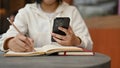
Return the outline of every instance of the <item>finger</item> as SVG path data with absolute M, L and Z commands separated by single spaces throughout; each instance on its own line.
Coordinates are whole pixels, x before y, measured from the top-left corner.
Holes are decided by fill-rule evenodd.
M 16 44 L 25 49 L 30 49 L 30 47 L 28 47 L 26 43 L 18 39 L 15 41 Z
M 29 41 L 28 37 L 26 37 L 23 35 L 18 35 L 18 39 L 24 42 L 26 45 L 25 47 L 27 48 L 27 51 L 33 51 L 33 46 L 31 44 L 30 39 Z
M 15 45 L 12 49 L 13 51 L 20 52 L 25 52 L 27 50 L 19 45 L 20 44 L 15 43 Z
M 64 32 L 65 32 L 66 36 L 67 35 L 69 34 L 68 29 L 62 27 L 58 27 L 58 29 Z
M 30 43 L 26 40 L 25 42 L 24 40 L 25 45 L 26 43 L 25 48 L 30 51 L 32 48 Z
M 18 39 L 16 39 L 16 42 L 18 45 L 19 43 L 21 47 L 25 48 L 26 45 L 25 42 L 22 41 Z
M 28 52 L 33 51 L 34 47 L 33 49 L 32 41 L 30 41 L 30 38 L 26 37 L 26 41 L 25 41 L 27 45 L 28 48 L 29 46 L 29 49 L 27 49 Z
M 31 52 L 32 51 L 31 47 L 25 46 L 25 49 L 23 50 L 24 47 L 21 47 L 18 43 L 19 47 L 23 48 L 21 49 L 19 48 L 20 51 L 25 52 Z
M 30 41 L 31 45 L 30 44 L 31 47 L 33 51 L 34 49 L 34 40 L 33 40 L 30 38 L 27 39 Z
M 32 47 L 31 42 L 28 38 L 27 36 L 25 42 L 28 46 Z
M 30 40 L 29 42 L 28 38 L 23 35 L 19 34 L 18 37 L 18 39 L 26 43 L 28 46 L 31 45 Z
M 70 26 L 68 30 L 70 33 L 74 33 L 71 27 Z
M 31 39 L 27 37 L 26 37 L 23 35 L 19 34 L 17 37 L 18 39 L 26 44 L 25 46 L 27 49 L 27 51 L 33 51 L 34 50 L 33 45 L 33 43 Z
M 63 44 L 62 40 L 59 39 L 55 37 L 52 38 L 58 43 L 61 44 Z
M 34 45 L 34 40 L 30 38 L 28 38 L 29 43 L 32 45 Z
M 61 40 L 64 40 L 65 38 L 66 37 L 58 34 L 52 33 L 52 36 Z

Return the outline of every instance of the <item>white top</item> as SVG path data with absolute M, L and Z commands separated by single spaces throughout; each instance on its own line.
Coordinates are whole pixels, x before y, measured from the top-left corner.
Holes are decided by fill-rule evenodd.
M 41 11 L 46 14 L 46 16 L 50 17 L 48 18 L 53 18 L 55 14 L 56 13 L 48 13 L 43 11 L 40 5 L 41 4 L 37 4 L 37 8 Z
M 88 30 L 86 26 L 77 9 L 73 6 L 68 5 L 67 3 L 63 2 L 64 3 L 60 4 L 54 13 L 54 15 L 50 19 L 46 14 L 46 13 L 38 9 L 40 8 L 37 7 L 37 3 L 29 4 L 27 4 L 24 8 L 20 9 L 17 15 L 16 15 L 14 23 L 23 34 L 26 34 L 27 33 L 30 37 L 31 38 L 33 39 L 35 43 L 35 47 L 41 47 L 47 44 L 51 44 L 52 43 L 51 40 L 51 36 L 53 24 L 53 20 L 57 17 L 69 17 L 70 19 L 70 25 L 72 28 L 76 36 L 80 37 L 82 41 L 81 45 L 77 45 L 85 48 L 86 48 L 90 50 L 92 49 L 92 45 L 93 45 L 92 41 L 88 32 Z M 5 50 L 3 48 L 4 41 L 8 38 L 16 36 L 18 33 L 13 27 L 12 25 L 11 25 L 8 31 L 4 34 L 2 39 L 0 40 L 1 50 Z

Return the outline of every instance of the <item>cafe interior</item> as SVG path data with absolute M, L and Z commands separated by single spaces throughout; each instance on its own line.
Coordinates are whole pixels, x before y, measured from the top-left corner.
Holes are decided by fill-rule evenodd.
M 111 60 L 111 68 L 120 68 L 120 50 L 120 15 L 120 1 L 118 0 L 63 0 L 66 2 L 71 5 L 76 6 L 83 18 L 88 28 L 92 39 L 94 43 L 93 46 L 93 51 L 96 52 L 102 53 L 107 55 L 110 56 Z M 5 32 L 9 29 L 10 23 L 5 19 L 8 17 L 13 17 L 13 21 L 16 14 L 18 13 L 19 9 L 23 8 L 26 4 L 34 3 L 36 1 L 34 0 L 0 0 L 0 36 L 1 34 L 0 39 L 2 36 L 2 34 L 7 33 Z

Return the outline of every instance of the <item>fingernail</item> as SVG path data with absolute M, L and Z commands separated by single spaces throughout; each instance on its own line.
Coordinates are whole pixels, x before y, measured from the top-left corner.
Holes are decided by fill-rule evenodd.
M 58 27 L 58 29 L 61 29 L 61 27 Z
M 53 35 L 55 35 L 55 33 L 50 33 Z

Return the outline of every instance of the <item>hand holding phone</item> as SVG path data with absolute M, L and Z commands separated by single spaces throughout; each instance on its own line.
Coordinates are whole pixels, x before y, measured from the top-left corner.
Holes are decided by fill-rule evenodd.
M 58 34 L 62 35 L 66 35 L 63 31 L 59 30 L 58 27 L 62 27 L 68 29 L 69 28 L 70 18 L 68 17 L 58 17 L 54 19 L 53 30 L 52 32 Z M 55 41 L 52 36 L 52 42 L 56 42 Z

